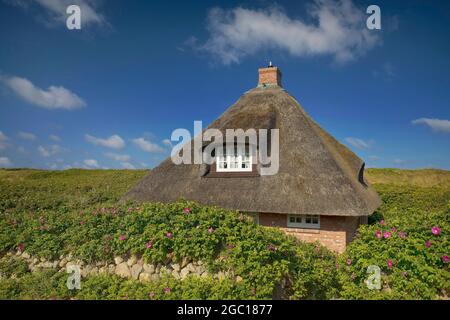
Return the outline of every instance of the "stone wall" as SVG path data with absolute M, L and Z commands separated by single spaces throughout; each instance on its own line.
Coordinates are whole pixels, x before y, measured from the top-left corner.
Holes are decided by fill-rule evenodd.
M 235 276 L 230 272 L 219 272 L 211 275 L 204 264 L 200 261 L 192 261 L 188 259 L 184 259 L 179 262 L 172 262 L 165 264 L 160 263 L 156 264 L 149 264 L 144 262 L 143 259 L 135 255 L 124 257 L 118 256 L 114 258 L 114 262 L 100 262 L 93 264 L 87 264 L 80 260 L 74 258 L 70 255 L 66 256 L 60 256 L 60 258 L 55 260 L 49 260 L 42 258 L 33 257 L 26 252 L 19 252 L 6 252 L 6 257 L 14 257 L 22 259 L 26 261 L 31 272 L 43 269 L 55 269 L 61 272 L 66 272 L 67 268 L 72 265 L 77 265 L 80 267 L 81 277 L 84 278 L 90 275 L 107 274 L 116 275 L 125 278 L 130 278 L 141 281 L 152 281 L 157 282 L 165 275 L 171 275 L 177 279 L 184 279 L 188 276 L 192 275 L 200 277 L 204 277 L 211 276 L 220 279 L 227 277 L 233 277 L 236 282 L 242 281 L 241 276 Z

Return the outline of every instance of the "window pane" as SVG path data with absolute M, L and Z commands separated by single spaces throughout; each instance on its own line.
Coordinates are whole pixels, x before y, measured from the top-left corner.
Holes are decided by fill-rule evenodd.
M 312 220 L 313 222 L 313 224 L 318 224 L 319 222 L 319 217 L 316 215 L 314 215 Z
M 312 220 L 310 215 L 308 215 L 307 214 L 305 223 L 310 224 L 311 224 Z
M 296 217 L 296 221 L 297 223 L 301 223 L 302 222 L 302 218 L 300 217 Z
M 292 217 L 290 217 L 290 222 L 293 223 L 295 223 L 295 217 L 290 216 Z

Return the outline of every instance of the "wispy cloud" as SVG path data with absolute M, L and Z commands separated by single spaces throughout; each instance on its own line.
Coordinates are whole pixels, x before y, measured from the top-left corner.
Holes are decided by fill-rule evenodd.
M 12 163 L 8 157 L 0 157 L 0 167 L 11 167 L 12 165 Z
M 45 157 L 49 157 L 63 151 L 63 148 L 56 144 L 49 147 L 40 146 L 39 145 L 37 149 L 41 156 Z
M 421 118 L 414 120 L 411 122 L 413 125 L 422 124 L 426 125 L 432 129 L 435 132 L 450 133 L 450 121 L 445 119 L 427 118 Z
M 129 155 L 125 154 L 109 153 L 105 153 L 105 156 L 113 160 L 121 162 L 129 162 L 131 158 Z
M 407 162 L 408 161 L 401 159 L 397 158 L 393 160 L 393 163 L 397 165 L 402 166 L 406 164 Z
M 122 162 L 121 164 L 123 168 L 128 169 L 136 169 L 135 166 L 128 162 Z
M 103 14 L 99 12 L 98 8 L 103 1 L 95 0 L 31 0 L 26 1 L 22 0 L 8 0 L 5 2 L 11 4 L 23 9 L 27 10 L 33 7 L 38 7 L 44 10 L 48 18 L 44 20 L 46 26 L 53 26 L 56 24 L 60 24 L 65 23 L 67 16 L 66 10 L 69 5 L 79 5 L 81 10 L 82 20 L 82 27 L 85 27 L 89 25 L 96 25 L 103 26 L 108 24 Z
M 391 81 L 398 76 L 395 69 L 393 65 L 389 62 L 386 62 L 382 64 L 382 66 L 378 69 L 374 70 L 372 73 L 374 77 L 379 77 L 387 81 Z
M 24 140 L 31 141 L 35 141 L 37 139 L 36 135 L 35 135 L 32 133 L 20 131 L 18 134 L 19 137 Z
M 49 139 L 56 142 L 60 142 L 61 140 L 61 138 L 59 136 L 52 134 L 50 136 L 49 134 Z
M 27 79 L 15 76 L 0 76 L 0 82 L 13 91 L 14 93 L 27 102 L 40 107 L 52 110 L 59 109 L 71 110 L 85 107 L 86 105 L 85 101 L 79 97 L 79 96 L 62 86 L 51 86 L 46 90 L 35 86 L 32 82 Z
M 361 150 L 370 148 L 371 144 L 371 142 L 370 141 L 366 141 L 362 139 L 358 138 L 350 137 L 348 137 L 344 139 L 348 144 L 358 149 L 362 149 Z
M 367 29 L 365 12 L 363 8 L 358 8 L 349 0 L 334 1 L 326 0 L 316 0 L 308 8 L 308 16 L 303 19 L 292 19 L 278 6 L 265 9 L 255 10 L 239 7 L 232 9 L 213 8 L 209 12 L 207 20 L 207 26 L 210 36 L 206 43 L 195 46 L 201 51 L 205 51 L 218 58 L 224 64 L 239 63 L 243 57 L 256 54 L 266 49 L 281 49 L 297 57 L 324 55 L 332 56 L 338 62 L 345 62 L 356 58 L 379 43 L 379 35 L 375 32 Z M 192 37 L 189 42 L 192 44 Z
M 135 143 L 134 144 L 144 151 L 152 153 L 163 153 L 164 151 L 164 149 L 158 145 L 149 141 L 142 137 L 131 140 Z
M 8 143 L 9 138 L 1 131 L 0 132 L 0 150 L 6 149 L 7 148 L 9 144 Z
M 106 139 L 100 138 L 95 137 L 88 134 L 86 134 L 85 137 L 86 141 L 87 141 L 92 144 L 114 149 L 121 149 L 125 147 L 125 143 L 124 141 L 119 135 L 115 134 Z
M 92 168 L 98 168 L 99 166 L 99 164 L 97 160 L 93 159 L 85 159 L 83 162 L 87 167 Z

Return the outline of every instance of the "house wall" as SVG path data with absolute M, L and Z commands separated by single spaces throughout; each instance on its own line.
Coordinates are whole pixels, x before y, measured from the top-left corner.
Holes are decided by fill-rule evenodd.
M 308 229 L 287 227 L 287 217 L 285 214 L 259 213 L 259 224 L 264 226 L 277 227 L 289 234 L 294 236 L 300 240 L 308 242 L 313 242 L 318 241 L 323 245 L 336 252 L 341 253 L 345 251 L 347 244 L 349 244 L 353 238 L 360 224 L 365 222 L 361 217 L 329 216 L 320 216 L 320 229 Z

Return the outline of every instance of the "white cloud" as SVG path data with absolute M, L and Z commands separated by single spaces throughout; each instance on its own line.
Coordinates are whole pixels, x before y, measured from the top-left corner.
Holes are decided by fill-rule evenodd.
M 144 151 L 152 153 L 163 153 L 164 151 L 164 149 L 158 145 L 147 140 L 141 137 L 142 138 L 137 138 L 132 140 L 134 144 Z
M 21 98 L 30 103 L 50 110 L 61 109 L 69 110 L 86 107 L 86 103 L 78 96 L 62 86 L 51 86 L 46 90 L 40 88 L 36 86 L 30 81 L 24 78 L 13 76 L 0 76 L 0 81 L 2 82 Z
M 0 150 L 2 150 L 8 147 L 8 142 L 6 142 L 10 139 L 1 131 L 0 132 Z
M 64 150 L 58 145 L 53 145 L 49 147 L 38 146 L 38 150 L 42 157 L 49 157 L 58 153 L 62 152 Z
M 98 161 L 94 159 L 85 159 L 83 162 L 85 165 L 91 168 L 98 168 L 99 166 Z
M 33 141 L 37 139 L 37 138 L 34 134 L 27 132 L 20 131 L 18 134 L 19 137 L 24 140 Z
M 397 158 L 393 160 L 393 163 L 397 165 L 401 165 L 399 166 L 405 165 L 407 161 L 406 160 L 402 160 L 402 159 Z
M 115 134 L 106 139 L 100 138 L 95 137 L 88 134 L 86 134 L 85 137 L 86 141 L 87 141 L 95 145 L 99 145 L 105 147 L 115 149 L 121 149 L 126 146 L 124 141 L 119 135 Z
M 450 133 L 450 121 L 445 119 L 425 118 L 422 118 L 414 120 L 412 122 L 413 125 L 420 124 L 424 124 L 428 126 L 435 132 Z
M 366 149 L 370 148 L 370 142 L 367 142 L 361 139 L 352 137 L 348 137 L 344 139 L 348 144 L 358 149 Z
M 59 24 L 65 22 L 67 18 L 66 10 L 69 5 L 75 4 L 80 6 L 82 17 L 82 28 L 92 24 L 103 25 L 107 24 L 105 17 L 96 9 L 101 1 L 95 0 L 34 0 L 30 1 L 18 0 L 7 0 L 7 3 L 15 5 L 23 9 L 28 9 L 33 2 L 38 5 L 46 11 L 52 22 L 45 20 L 47 26 L 51 26 L 55 24 L 55 22 Z
M 125 154 L 109 153 L 105 153 L 105 156 L 116 161 L 123 162 L 129 162 L 131 158 L 130 156 Z
M 0 167 L 10 167 L 12 166 L 12 162 L 8 159 L 10 158 L 4 157 L 0 157 Z
M 308 7 L 308 16 L 301 20 L 291 18 L 279 7 L 257 10 L 246 9 L 241 7 L 227 10 L 218 8 L 214 8 L 209 11 L 207 22 L 207 28 L 210 34 L 209 38 L 199 49 L 219 58 L 223 64 L 239 63 L 244 56 L 253 55 L 266 49 L 281 49 L 297 57 L 320 55 L 331 55 L 338 62 L 345 62 L 354 59 L 376 45 L 379 41 L 378 33 L 367 29 L 365 12 L 364 8 L 358 8 L 349 0 L 334 1 L 328 0 L 317 0 Z
M 121 164 L 123 168 L 128 169 L 135 169 L 135 165 L 134 167 L 131 163 L 127 162 L 122 162 Z
M 61 140 L 61 138 L 59 136 L 52 134 L 50 136 L 49 134 L 49 139 L 56 142 L 60 142 Z
M 171 148 L 173 148 L 173 145 L 170 139 L 164 139 L 162 142 L 162 143 Z

